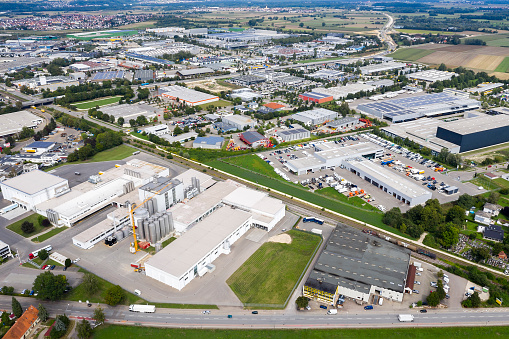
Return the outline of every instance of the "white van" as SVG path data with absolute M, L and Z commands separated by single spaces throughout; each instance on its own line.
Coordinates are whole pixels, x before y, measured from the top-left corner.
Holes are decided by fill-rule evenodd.
M 380 297 L 378 302 L 379 306 L 382 306 L 383 304 L 383 299 L 384 298 Z
M 327 311 L 327 315 L 336 315 L 338 313 L 337 310 L 338 309 L 330 309 Z

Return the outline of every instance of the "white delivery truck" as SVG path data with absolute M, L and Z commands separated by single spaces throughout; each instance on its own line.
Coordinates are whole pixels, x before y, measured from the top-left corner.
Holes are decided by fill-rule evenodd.
M 146 313 L 154 313 L 156 309 L 157 308 L 153 305 L 130 305 L 129 307 L 129 311 L 133 312 Z
M 337 309 L 329 309 L 327 313 L 327 315 L 336 315 L 338 313 Z
M 401 322 L 413 322 L 414 320 L 414 316 L 410 314 L 402 314 L 398 315 L 398 320 Z

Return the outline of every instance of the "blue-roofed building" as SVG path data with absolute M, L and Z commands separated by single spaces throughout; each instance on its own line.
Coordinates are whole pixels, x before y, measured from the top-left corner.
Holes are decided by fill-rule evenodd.
M 49 151 L 56 147 L 56 143 L 54 142 L 50 142 L 36 141 L 24 147 L 23 148 L 24 151 L 28 153 L 37 154 L 41 154 Z
M 222 146 L 224 142 L 224 138 L 220 137 L 212 136 L 208 136 L 210 137 L 197 137 L 193 142 L 193 148 L 217 149 L 221 149 Z
M 236 131 L 239 129 L 235 126 L 224 122 L 219 121 L 221 122 L 215 122 L 214 124 L 214 128 L 219 131 L 223 133 L 232 132 L 232 131 Z

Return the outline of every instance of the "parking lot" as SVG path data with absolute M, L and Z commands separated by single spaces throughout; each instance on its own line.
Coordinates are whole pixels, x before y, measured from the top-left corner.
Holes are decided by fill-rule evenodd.
M 362 178 L 347 170 L 338 167 L 319 170 L 299 175 L 292 174 L 286 167 L 285 163 L 290 160 L 307 158 L 314 162 L 315 146 L 328 141 L 321 140 L 316 142 L 288 147 L 289 148 L 273 151 L 267 151 L 261 154 L 267 162 L 280 172 L 285 174 L 289 181 L 302 184 L 312 190 L 333 186 L 339 177 L 346 180 L 345 190 L 338 190 L 347 196 L 354 195 L 362 197 L 372 205 L 384 211 L 394 207 L 399 207 L 404 213 L 410 206 L 372 186 Z M 442 203 L 457 200 L 460 195 L 464 193 L 475 195 L 485 192 L 485 190 L 479 190 L 477 186 L 459 181 L 453 172 L 443 171 L 435 171 L 435 166 L 440 166 L 432 161 L 420 164 L 426 160 L 416 153 L 405 151 L 405 149 L 392 146 L 392 144 L 379 141 L 375 145 L 373 135 L 360 134 L 354 136 L 333 138 L 338 144 L 348 146 L 368 142 L 376 146 L 384 148 L 384 157 L 392 160 L 391 166 L 384 166 L 406 181 L 422 186 L 430 191 L 433 199 L 437 199 Z M 458 187 L 458 192 L 450 195 L 445 193 L 444 188 L 454 186 Z M 383 163 L 379 159 L 374 161 L 379 164 Z M 330 176 L 336 180 L 326 179 Z M 414 171 L 416 176 L 412 179 Z M 325 181 L 320 179 L 324 177 Z

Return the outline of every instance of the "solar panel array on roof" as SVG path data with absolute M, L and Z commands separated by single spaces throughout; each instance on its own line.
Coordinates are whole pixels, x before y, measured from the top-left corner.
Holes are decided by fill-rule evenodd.
M 136 53 L 125 53 L 126 57 L 142 60 L 154 63 L 165 64 L 170 65 L 174 64 L 174 62 L 167 60 L 157 58 Z
M 124 71 L 108 71 L 106 72 L 100 72 L 96 73 L 92 79 L 93 80 L 103 80 L 120 79 L 124 77 Z

